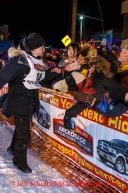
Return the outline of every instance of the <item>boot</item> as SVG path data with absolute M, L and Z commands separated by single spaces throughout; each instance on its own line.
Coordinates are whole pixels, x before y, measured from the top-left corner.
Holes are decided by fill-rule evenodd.
M 14 155 L 14 148 L 13 150 L 11 145 L 7 148 L 7 152 L 11 155 Z
M 86 93 L 80 92 L 75 92 L 74 97 L 74 98 L 76 101 L 80 101 L 88 104 L 92 106 L 93 106 L 96 100 L 97 99 L 93 97 L 93 96 Z
M 65 115 L 64 118 L 64 127 L 69 130 L 70 130 L 74 129 L 71 127 L 71 122 L 70 121 L 72 117 L 71 117 L 67 115 Z
M 22 144 L 24 143 L 20 140 L 19 140 L 15 142 L 15 154 L 13 160 L 13 164 L 21 170 L 22 172 L 27 173 L 32 173 L 32 169 L 28 166 L 27 161 L 27 144 Z
M 10 145 L 7 149 L 7 151 L 10 155 L 14 155 L 14 149 L 16 136 L 16 131 L 14 129 L 14 131 L 11 144 Z
M 18 167 L 18 170 L 19 168 L 22 172 L 27 173 L 32 173 L 32 169 L 26 164 L 26 166 L 24 166 L 21 164 L 14 161 L 13 160 L 13 164 L 17 167 Z
M 72 120 L 70 119 L 74 117 L 75 117 L 86 108 L 86 103 L 77 102 L 75 105 L 70 108 L 66 110 L 64 118 L 64 126 L 66 129 L 74 131 L 75 127 L 75 126 Z

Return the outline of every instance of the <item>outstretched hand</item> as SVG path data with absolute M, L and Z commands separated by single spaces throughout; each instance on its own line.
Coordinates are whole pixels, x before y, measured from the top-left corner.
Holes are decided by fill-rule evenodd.
M 54 67 L 51 71 L 51 72 L 55 72 L 59 74 L 60 72 L 61 74 L 61 69 L 56 67 Z
M 75 58 L 75 61 L 73 63 L 69 64 L 65 67 L 65 70 L 68 71 L 78 70 L 80 67 L 80 66 Z
M 126 93 L 125 98 L 125 102 L 127 102 L 128 104 L 128 93 Z

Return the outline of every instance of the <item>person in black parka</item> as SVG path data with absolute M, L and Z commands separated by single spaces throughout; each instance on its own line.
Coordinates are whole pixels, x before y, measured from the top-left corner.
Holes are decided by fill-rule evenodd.
M 0 71 L 0 90 L 7 82 L 9 86 L 9 89 L 2 108 L 2 112 L 6 117 L 12 116 L 14 117 L 15 125 L 15 129 L 11 143 L 7 150 L 9 153 L 14 155 L 13 160 L 13 164 L 19 168 L 22 172 L 29 173 L 33 172 L 27 163 L 27 146 L 30 141 L 30 131 L 32 116 L 34 112 L 38 113 L 39 107 L 38 90 L 42 86 L 38 83 L 43 80 L 48 82 L 57 77 L 57 72 L 60 72 L 60 70 L 54 70 L 54 72 L 51 72 L 51 69 L 45 71 L 45 66 L 42 60 L 42 57 L 45 50 L 44 46 L 45 42 L 43 38 L 37 33 L 31 33 L 25 38 L 23 40 L 20 44 L 18 49 L 11 47 L 8 51 L 9 60 L 6 64 Z

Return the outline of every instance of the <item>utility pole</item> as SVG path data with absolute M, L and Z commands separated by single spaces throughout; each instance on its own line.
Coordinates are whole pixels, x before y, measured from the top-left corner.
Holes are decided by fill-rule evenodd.
M 123 40 L 128 39 L 128 0 L 126 0 L 122 2 L 122 6 L 121 13 L 124 14 L 124 18 L 123 29 L 122 38 Z
M 77 0 L 72 0 L 72 18 L 71 31 L 71 38 L 72 42 L 75 42 L 75 38 L 76 28 L 76 22 L 77 8 Z
M 83 16 L 80 16 L 80 44 L 81 46 L 82 38 L 83 31 L 82 28 L 82 24 Z

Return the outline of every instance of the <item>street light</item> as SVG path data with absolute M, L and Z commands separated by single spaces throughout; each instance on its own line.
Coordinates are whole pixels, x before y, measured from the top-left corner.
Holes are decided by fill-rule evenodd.
M 80 16 L 80 44 L 81 46 L 82 38 L 82 26 L 83 16 Z
M 76 14 L 79 16 L 80 16 L 81 21 L 83 18 L 82 17 L 85 17 L 91 19 L 98 20 L 102 22 L 103 33 L 104 35 L 104 30 L 103 19 L 93 17 L 85 15 L 81 14 L 83 15 L 80 14 Z M 81 19 L 81 18 L 82 18 L 82 19 Z

